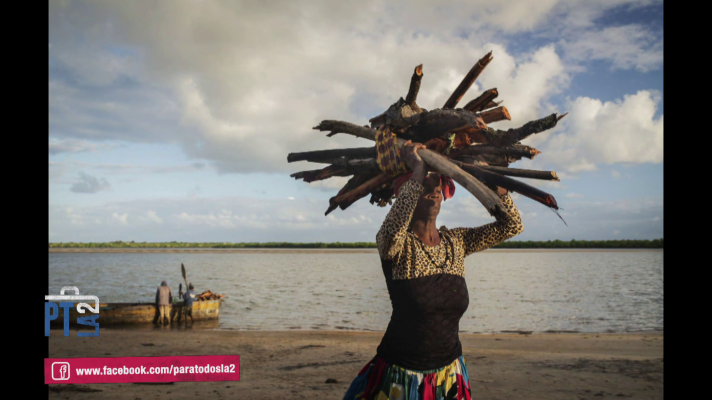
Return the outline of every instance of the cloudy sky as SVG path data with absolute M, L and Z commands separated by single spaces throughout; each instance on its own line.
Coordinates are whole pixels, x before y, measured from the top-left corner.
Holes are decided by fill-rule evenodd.
M 309 162 L 286 163 L 288 152 L 369 145 L 366 140 L 340 135 L 329 138 L 311 128 L 326 118 L 364 124 L 406 93 L 414 66 L 423 63 L 425 72 L 417 102 L 425 109 L 440 108 L 473 64 L 491 49 L 494 59 L 459 104 L 463 105 L 486 89 L 496 87 L 513 120 L 491 124 L 502 130 L 554 113 L 570 112 L 557 128 L 524 141 L 543 152 L 534 159 L 517 162 L 512 167 L 555 170 L 563 180 L 558 183 L 529 181 L 555 196 L 568 227 L 550 210 L 524 197 L 514 195 L 526 229 L 514 240 L 647 239 L 663 237 L 663 6 L 661 1 L 633 0 L 578 1 L 574 0 L 380 1 L 339 2 L 329 1 L 55 1 L 49 3 L 48 90 L 49 114 L 49 241 L 367 241 L 372 241 L 388 209 L 371 206 L 365 198 L 344 211 L 338 209 L 325 218 L 328 201 L 345 182 L 345 177 L 309 184 L 288 177 L 292 172 L 320 167 Z M 451 227 L 480 225 L 493 221 L 480 204 L 460 186 L 454 198 L 445 203 L 437 224 Z

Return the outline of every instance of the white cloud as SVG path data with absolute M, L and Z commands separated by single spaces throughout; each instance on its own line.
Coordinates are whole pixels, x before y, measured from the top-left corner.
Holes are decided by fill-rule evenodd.
M 440 213 L 438 217 L 438 227 L 444 225 L 450 228 L 458 226 L 463 226 L 463 221 L 467 221 L 474 226 L 496 221 L 476 198 L 465 189 L 456 184 L 455 196 L 451 199 L 443 202 Z M 520 196 L 516 194 L 513 196 Z
M 157 87 L 149 82 L 122 86 L 117 84 L 110 87 L 99 89 L 91 89 L 50 71 L 48 86 L 48 108 L 49 136 L 53 138 L 79 139 L 98 142 L 107 140 L 146 143 L 177 143 L 182 127 L 176 123 L 180 118 L 180 110 L 174 99 L 167 94 L 167 89 Z
M 64 211 L 66 216 L 69 220 L 69 222 L 73 225 L 83 225 L 83 219 L 82 215 L 77 212 L 71 207 L 66 207 Z
M 636 24 L 631 25 L 606 27 L 599 30 L 591 30 L 575 36 L 573 40 L 562 40 L 561 43 L 567 58 L 577 62 L 596 60 L 606 60 L 611 62 L 611 69 L 630 69 L 634 68 L 642 72 L 646 72 L 651 69 L 657 69 L 661 67 L 663 62 L 663 44 L 662 37 L 655 34 L 643 26 Z
M 56 60 L 66 67 L 74 76 L 74 78 L 82 81 L 82 83 L 94 86 L 108 86 L 123 77 L 136 75 L 139 67 L 137 58 L 133 57 L 125 56 L 109 51 L 99 51 L 91 46 L 60 46 L 62 47 L 49 48 Z
M 373 1 L 336 5 L 331 2 L 281 3 L 277 14 L 274 7 L 240 2 L 205 2 L 199 7 L 193 2 L 156 2 L 149 5 L 127 2 L 56 5 L 50 6 L 50 57 L 58 69 L 87 85 L 109 85 L 111 90 L 89 90 L 54 72 L 50 80 L 50 134 L 59 137 L 178 143 L 192 157 L 215 161 L 221 172 L 294 171 L 299 167 L 285 164 L 287 152 L 352 145 L 364 145 L 364 141 L 341 135 L 328 139 L 310 129 L 322 119 L 343 119 L 362 124 L 406 93 L 413 67 L 423 62 L 425 74 L 418 102 L 425 108 L 439 108 L 476 60 L 492 49 L 495 58 L 461 104 L 485 90 L 496 86 L 516 122 L 500 122 L 496 127 L 507 128 L 553 112 L 547 98 L 567 87 L 572 70 L 563 63 L 553 44 L 512 55 L 501 33 L 544 32 L 590 28 L 592 21 L 615 7 L 640 7 L 649 1 L 625 1 L 587 2 L 564 0 L 502 2 L 491 0 L 482 2 L 458 1 L 446 4 L 415 2 L 389 4 Z M 77 43 L 77 32 L 82 32 L 85 39 Z M 600 54 L 588 49 L 584 54 Z M 119 85 L 125 79 L 132 85 Z
M 584 196 L 583 194 L 575 193 L 569 193 L 565 196 L 568 198 L 583 198 Z
M 85 168 L 95 170 L 101 170 L 111 174 L 123 174 L 134 173 L 143 175 L 148 174 L 179 173 L 189 173 L 202 171 L 208 168 L 204 163 L 197 162 L 186 165 L 150 165 L 128 164 L 93 163 L 74 160 L 61 162 L 49 162 L 50 169 L 60 170 L 63 171 L 72 168 Z
M 528 212 L 520 211 L 520 215 L 522 219 L 523 223 L 525 223 L 531 218 L 535 218 L 540 214 L 537 212 Z
M 127 213 L 121 214 L 119 214 L 115 212 L 115 213 L 112 214 L 112 219 L 123 225 L 127 225 L 128 224 L 127 217 L 128 219 L 128 215 Z
M 75 182 L 71 187 L 70 190 L 75 193 L 96 193 L 100 191 L 107 190 L 110 188 L 110 184 L 108 182 L 105 178 L 98 178 L 87 174 L 83 172 L 79 172 L 79 181 Z
M 207 225 L 211 227 L 236 228 L 237 221 L 233 220 L 232 212 L 223 210 L 215 215 L 215 213 L 203 214 L 191 214 L 183 212 L 177 216 L 180 221 L 190 225 Z
M 506 129 L 520 126 L 529 121 L 540 118 L 551 111 L 546 101 L 552 95 L 558 93 L 569 84 L 570 76 L 553 45 L 542 47 L 531 53 L 523 56 L 517 60 L 508 54 L 502 46 L 490 45 L 494 50 L 495 59 L 491 63 L 478 80 L 478 90 L 469 89 L 467 99 L 463 99 L 463 106 L 470 97 L 474 98 L 483 90 L 496 87 L 499 93 L 498 101 L 503 100 L 512 117 L 512 121 L 503 121 L 492 124 L 498 129 Z M 449 96 L 451 91 L 446 91 L 447 95 L 443 99 L 442 104 Z M 537 141 L 528 140 L 533 146 Z M 448 89 L 453 90 L 451 85 Z
M 319 241 L 375 241 L 375 236 L 390 207 L 377 207 L 364 200 L 357 202 L 346 210 L 338 209 L 324 217 L 329 202 L 325 199 L 248 198 L 236 197 L 194 199 L 186 197 L 134 201 L 82 207 L 81 214 L 73 208 L 51 205 L 49 211 L 49 227 L 55 241 L 110 241 L 118 239 L 144 241 L 296 241 L 300 242 Z M 527 198 L 520 196 L 514 200 L 525 222 L 525 231 L 513 240 L 530 240 L 611 239 L 613 230 L 619 231 L 618 238 L 630 238 L 638 231 L 641 238 L 663 238 L 663 198 L 647 198 L 625 199 L 606 202 L 587 202 L 576 199 L 560 200 L 561 214 L 568 224 L 564 225 L 558 217 L 543 206 Z M 471 195 L 463 191 L 444 203 L 437 221 L 438 227 L 444 225 L 450 228 L 481 226 L 495 221 Z M 151 210 L 159 210 L 163 223 L 157 223 L 146 218 Z M 96 224 L 86 221 L 96 221 L 113 229 L 97 229 Z M 142 216 L 128 222 L 129 215 Z
M 180 197 L 176 198 L 134 201 L 82 207 L 82 216 L 74 215 L 75 211 L 50 205 L 50 225 L 52 232 L 57 232 L 54 239 L 60 241 L 111 241 L 117 238 L 116 230 L 98 230 L 93 226 L 73 224 L 81 218 L 90 220 L 99 219 L 101 223 L 121 228 L 121 236 L 127 240 L 258 241 L 374 241 L 376 232 L 388 209 L 374 206 L 365 201 L 358 202 L 344 211 L 338 209 L 324 217 L 324 212 L 328 206 L 328 200 L 300 199 L 290 200 L 286 199 L 229 197 L 217 199 Z M 160 218 L 162 223 L 149 220 L 150 215 Z M 128 222 L 129 215 L 141 216 Z M 150 212 L 160 209 L 160 217 Z
M 549 137 L 548 141 L 540 148 L 546 156 L 546 161 L 561 166 L 571 173 L 596 169 L 596 164 L 633 163 L 663 163 L 663 116 L 654 117 L 660 98 L 658 93 L 644 90 L 632 95 L 626 95 L 622 101 L 604 102 L 586 97 L 580 97 L 570 103 L 570 115 L 564 120 L 566 128 Z
M 663 221 L 653 219 L 663 212 L 663 197 L 621 199 L 612 201 L 594 202 L 575 199 L 559 200 L 559 204 L 563 209 L 559 212 L 568 225 L 564 225 L 558 217 L 539 204 L 525 198 L 515 202 L 523 217 L 532 211 L 540 213 L 537 218 L 524 218 L 525 228 L 523 233 L 513 240 L 543 240 L 554 239 L 569 240 L 573 238 L 584 240 L 598 240 L 619 238 L 626 239 L 632 238 L 638 233 L 637 238 L 650 239 L 663 237 Z M 616 235 L 612 233 L 618 231 Z
M 294 3 L 159 1 L 140 5 L 130 2 L 50 2 L 49 91 L 50 153 L 91 151 L 108 142 L 170 143 L 181 146 L 185 153 L 225 172 L 289 172 L 317 167 L 304 163 L 286 164 L 288 152 L 327 148 L 364 146 L 370 142 L 343 135 L 328 138 L 310 128 L 323 119 L 341 119 L 362 124 L 406 93 L 413 67 L 423 62 L 425 75 L 417 103 L 428 109 L 440 107 L 476 60 L 492 49 L 495 58 L 461 102 L 461 106 L 485 89 L 497 87 L 514 120 L 493 124 L 502 130 L 557 111 L 549 102 L 553 94 L 566 90 L 574 74 L 589 60 L 608 60 L 613 68 L 656 69 L 662 44 L 646 37 L 644 27 L 599 28 L 594 22 L 608 11 L 623 11 L 657 2 L 644 0 L 609 0 L 589 2 L 571 0 L 459 1 L 439 3 L 420 1 L 386 3 L 368 0 L 356 3 L 315 2 Z M 140 241 L 181 238 L 240 240 L 244 226 L 253 229 L 243 240 L 303 240 L 371 240 L 385 211 L 360 200 L 345 212 L 338 209 L 325 218 L 326 202 L 307 199 L 257 199 L 197 199 L 198 186 L 174 205 L 150 200 L 108 204 L 71 212 L 52 213 L 52 233 L 93 241 L 100 234 L 81 221 L 125 222 L 124 230 Z M 659 100 L 654 92 L 642 91 L 613 103 L 580 96 L 565 108 L 572 113 L 557 128 L 526 140 L 545 153 L 536 159 L 563 167 L 557 172 L 564 181 L 575 178 L 575 172 L 596 169 L 598 164 L 662 162 L 662 118 L 653 118 Z M 494 221 L 480 204 L 466 194 L 445 203 L 439 223 L 453 227 Z M 111 173 L 189 172 L 199 169 L 186 166 L 156 167 L 105 163 L 90 166 Z M 50 163 L 51 179 L 75 173 L 89 162 Z M 334 178 L 309 185 L 333 193 L 349 178 Z M 538 44 L 523 51 L 507 42 L 523 32 Z M 537 187 L 568 189 L 557 182 L 530 182 Z M 543 211 L 525 210 L 526 216 L 540 215 L 531 221 L 549 221 Z M 150 218 L 151 211 L 160 210 L 162 223 Z M 518 203 L 529 204 L 530 199 L 515 197 Z M 525 235 L 545 234 L 529 228 Z M 536 168 L 525 159 L 521 167 Z M 106 240 L 117 239 L 108 231 Z
M 109 149 L 114 147 L 117 145 L 111 144 L 100 144 L 88 142 L 88 141 L 72 139 L 62 140 L 54 139 L 50 139 L 48 146 L 49 154 L 54 155 L 62 153 L 96 152 L 102 149 Z
M 146 218 L 151 221 L 161 224 L 163 223 L 163 219 L 159 217 L 155 211 L 151 210 L 150 210 L 146 212 Z

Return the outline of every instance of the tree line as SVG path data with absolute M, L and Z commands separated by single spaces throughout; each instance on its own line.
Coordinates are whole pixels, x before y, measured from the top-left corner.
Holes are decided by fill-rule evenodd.
M 221 242 L 157 242 L 113 241 L 111 242 L 71 242 L 49 243 L 49 248 L 376 248 L 376 242 L 313 242 L 309 243 L 287 242 L 241 242 L 237 243 Z M 494 248 L 648 248 L 663 249 L 663 238 L 651 240 L 577 240 L 573 239 L 569 241 L 556 240 L 542 241 L 505 241 Z

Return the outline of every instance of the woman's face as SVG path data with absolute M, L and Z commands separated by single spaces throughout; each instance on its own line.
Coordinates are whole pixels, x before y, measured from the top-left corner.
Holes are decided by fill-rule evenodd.
M 436 217 L 439 212 L 443 198 L 441 182 L 440 176 L 435 173 L 431 173 L 425 178 L 424 183 L 425 190 L 419 199 L 414 212 L 414 217 L 419 218 L 425 218 Z

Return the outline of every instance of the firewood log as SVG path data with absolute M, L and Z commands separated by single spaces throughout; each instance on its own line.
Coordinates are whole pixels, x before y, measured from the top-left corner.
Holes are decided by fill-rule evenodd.
M 504 101 L 500 101 L 496 102 L 494 101 L 490 101 L 480 108 L 482 109 L 480 110 L 486 110 L 497 107 Z
M 490 214 L 502 216 L 506 215 L 506 211 L 498 196 L 478 180 L 458 167 L 446 158 L 439 154 L 427 149 L 419 149 L 418 153 L 426 164 L 428 164 L 432 169 L 448 176 L 461 185 L 476 197 Z M 348 133 L 360 137 L 375 140 L 375 130 L 363 127 L 343 121 L 325 120 L 314 128 L 323 131 L 329 131 L 341 133 Z M 401 138 L 397 138 L 397 148 L 401 148 L 405 140 Z M 444 111 L 464 111 L 462 110 L 441 110 Z
M 498 96 L 498 92 L 496 88 L 494 88 L 485 91 L 479 96 L 466 104 L 463 109 L 474 112 L 484 110 L 484 106 L 490 102 Z
M 515 147 L 507 147 L 505 148 L 487 145 L 474 145 L 466 149 L 471 151 L 456 152 L 454 149 L 449 156 L 452 160 L 471 164 L 474 159 L 477 165 L 483 169 L 502 174 L 502 175 L 544 180 L 559 181 L 559 179 L 555 172 L 551 171 L 543 171 L 526 169 L 504 168 L 487 165 L 473 156 L 478 155 L 509 156 L 510 163 L 518 160 L 524 157 L 532 159 L 536 154 L 540 154 L 539 151 L 528 146 L 515 145 Z M 362 160 L 349 160 L 350 163 L 360 163 L 368 167 L 369 172 L 377 172 L 380 170 L 375 159 L 364 159 Z M 311 171 L 303 171 L 302 173 L 313 172 Z M 442 139 L 432 139 L 435 140 L 442 141 Z M 320 172 L 324 170 L 314 170 Z M 442 151 L 434 150 L 439 153 Z
M 464 148 L 451 151 L 449 155 L 452 158 L 456 158 L 462 155 L 493 154 L 491 155 L 507 155 L 521 158 L 522 156 L 532 160 L 536 155 L 541 153 L 540 151 L 529 146 L 519 145 L 513 145 L 504 147 L 482 144 L 478 144 L 476 145 L 472 145 Z
M 475 165 L 455 162 L 461 168 L 479 179 L 489 185 L 495 185 L 523 195 L 551 208 L 558 209 L 557 202 L 553 196 L 541 190 L 522 182 L 499 174 L 495 172 L 489 171 Z
M 344 133 L 370 140 L 375 141 L 376 130 L 374 129 L 354 124 L 349 122 L 333 120 L 324 120 L 312 129 L 323 131 L 330 131 L 333 133 Z
M 526 169 L 519 169 L 502 167 L 492 166 L 478 165 L 479 168 L 487 171 L 494 172 L 507 176 L 511 176 L 534 179 L 554 181 L 560 181 L 558 177 L 554 171 L 545 171 Z
M 329 160 L 341 157 L 354 158 L 364 158 L 375 157 L 377 154 L 375 147 L 363 147 L 359 148 L 354 148 L 336 149 L 312 151 L 293 153 L 289 153 L 287 159 L 288 163 L 300 161 L 320 162 L 324 160 Z
M 557 117 L 556 113 L 537 120 L 531 121 L 519 128 L 513 128 L 506 131 L 497 130 L 490 128 L 480 132 L 483 136 L 487 137 L 488 143 L 500 146 L 505 146 L 514 144 L 534 134 L 536 134 L 555 127 L 558 121 L 566 115 L 566 114 Z
M 302 179 L 306 182 L 310 183 L 316 181 L 327 179 L 333 176 L 349 176 L 354 174 L 355 170 L 349 168 L 344 166 L 330 165 L 322 169 L 296 172 L 290 175 L 296 179 Z
M 467 74 L 443 106 L 444 109 L 453 109 L 458 103 L 480 74 L 493 58 L 491 51 L 477 62 Z
M 386 124 L 397 130 L 412 125 L 417 119 L 419 114 L 425 111 L 416 105 L 407 104 L 405 100 L 401 97 L 397 102 L 393 104 L 383 113 L 370 119 L 371 128 L 377 128 L 382 125 Z M 332 132 L 326 136 L 333 136 L 336 132 Z
M 391 204 L 391 200 L 393 199 L 394 195 L 394 190 L 393 185 L 384 184 L 381 188 L 373 191 L 370 200 L 369 200 L 371 204 L 375 204 L 380 207 L 384 207 L 387 204 Z
M 329 208 L 325 214 L 326 215 L 334 209 L 334 204 L 336 204 L 343 210 L 345 209 L 359 199 L 364 197 L 383 184 L 390 182 L 395 178 L 384 173 L 380 173 L 349 192 L 336 196 L 331 203 Z
M 336 159 L 331 161 L 333 164 L 338 165 L 355 168 L 361 170 L 366 170 L 375 169 L 379 168 L 377 162 L 375 158 L 361 159 L 347 159 L 344 158 L 340 159 Z
M 401 149 L 406 140 L 423 143 L 427 147 L 417 151 L 429 168 L 450 177 L 476 197 L 489 213 L 498 217 L 507 217 L 501 199 L 492 191 L 511 190 L 546 205 L 555 211 L 559 207 L 552 195 L 509 177 L 559 181 L 555 172 L 508 168 L 509 164 L 524 158 L 533 159 L 540 151 L 519 142 L 527 137 L 551 128 L 567 114 L 549 116 L 506 131 L 490 128 L 486 124 L 511 119 L 507 108 L 494 101 L 498 94 L 497 88 L 487 90 L 461 108 L 455 108 L 469 88 L 492 59 L 491 51 L 475 64 L 453 92 L 442 108 L 428 111 L 419 107 L 416 102 L 423 76 L 422 64 L 415 67 L 405 99 L 401 97 L 384 112 L 370 119 L 370 127 L 358 125 L 343 121 L 324 120 L 313 129 L 328 131 L 328 138 L 340 132 L 375 141 L 376 129 L 386 124 L 397 137 L 396 146 Z M 335 176 L 353 176 L 330 201 L 325 216 L 338 207 L 343 210 L 370 193 L 370 202 L 379 206 L 390 204 L 393 198 L 393 177 L 381 172 L 376 160 L 377 154 L 375 147 L 323 150 L 288 154 L 288 162 L 305 161 L 331 164 L 323 169 L 297 172 L 290 176 L 310 182 Z
M 499 121 L 504 120 L 511 120 L 508 110 L 503 106 L 501 106 L 476 114 L 481 117 L 484 123 L 488 124 Z
M 325 213 L 327 215 L 338 207 L 339 207 L 339 202 L 336 201 L 337 198 L 344 194 L 349 192 L 354 189 L 358 187 L 365 182 L 376 176 L 380 174 L 380 169 L 377 171 L 371 171 L 371 172 L 355 174 L 339 191 L 336 196 L 332 197 L 329 201 L 330 205 Z
M 461 109 L 449 110 L 451 109 L 437 109 L 420 114 L 417 122 L 407 129 L 403 134 L 398 136 L 408 140 L 412 140 L 415 142 L 424 143 L 433 138 L 442 137 L 454 130 L 466 126 L 479 130 L 487 129 L 487 126 L 480 117 L 471 112 Z
M 417 111 L 422 112 L 421 108 L 416 104 L 416 100 L 419 90 L 423 75 L 422 69 L 423 65 L 421 64 L 417 66 L 416 65 L 413 75 L 412 75 L 408 93 L 405 99 L 405 103 L 409 105 L 413 109 Z

